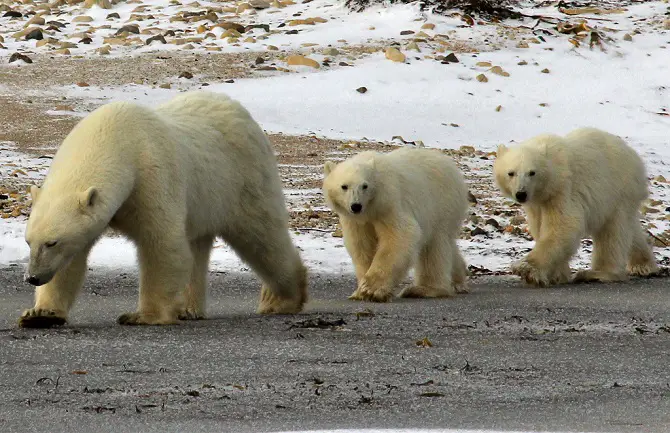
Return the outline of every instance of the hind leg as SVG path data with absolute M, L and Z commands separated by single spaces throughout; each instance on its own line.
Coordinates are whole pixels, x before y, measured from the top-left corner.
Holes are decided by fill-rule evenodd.
M 208 273 L 210 255 L 213 244 L 213 237 L 204 237 L 199 239 L 193 240 L 190 244 L 193 257 L 193 262 L 190 281 L 186 287 L 184 294 L 184 305 L 179 314 L 179 319 L 184 320 L 199 320 L 205 318 L 206 306 L 206 297 Z
M 467 285 L 467 277 L 469 273 L 466 263 L 458 247 L 456 240 L 453 240 L 452 245 L 452 284 L 456 292 L 457 293 L 462 294 L 469 293 L 469 289 Z
M 575 282 L 586 282 L 599 281 L 603 282 L 620 281 L 625 280 L 627 277 L 625 270 L 631 247 L 633 240 L 633 234 L 628 223 L 629 219 L 626 216 L 619 213 L 596 234 L 593 237 L 593 252 L 591 269 L 577 272 L 572 280 Z
M 652 247 L 648 241 L 647 236 L 639 221 L 639 215 L 635 214 L 635 219 L 631 224 L 633 228 L 633 241 L 627 265 L 627 272 L 632 275 L 641 276 L 647 276 L 658 272 L 658 267 L 653 252 Z
M 453 250 L 450 240 L 438 235 L 434 238 L 432 242 L 421 251 L 416 266 L 416 284 L 402 291 L 399 297 L 425 298 L 449 297 L 455 295 L 456 291 L 452 283 L 452 276 L 454 263 Z
M 253 224 L 241 225 L 236 227 L 228 233 L 222 236 L 244 262 L 259 276 L 262 281 L 260 300 L 257 312 L 263 314 L 294 314 L 300 312 L 307 300 L 307 270 L 303 264 L 297 249 L 293 244 L 289 234 L 287 225 L 279 216 L 267 214 L 260 220 L 263 221 L 262 230 L 255 229 Z

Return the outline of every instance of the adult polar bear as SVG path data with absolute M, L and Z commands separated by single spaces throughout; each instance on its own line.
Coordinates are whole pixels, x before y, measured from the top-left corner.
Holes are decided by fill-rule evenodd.
M 182 319 L 204 318 L 209 257 L 215 236 L 221 236 L 263 280 L 258 313 L 297 313 L 306 301 L 306 270 L 288 232 L 288 216 L 274 154 L 267 137 L 245 108 L 225 95 L 206 92 L 187 92 L 153 109 L 128 102 L 115 102 L 102 106 L 83 119 L 67 136 L 55 156 L 42 188 L 32 187 L 33 206 L 25 236 L 30 248 L 30 260 L 25 280 L 37 287 L 34 308 L 25 311 L 19 321 L 21 327 L 41 327 L 64 323 L 84 280 L 89 250 L 108 226 L 127 236 L 137 245 L 140 271 L 139 303 L 137 312 L 120 315 L 120 324 L 170 324 Z
M 522 204 L 527 214 L 530 232 L 536 243 L 526 258 L 513 265 L 512 271 L 526 280 L 530 284 L 541 286 L 567 282 L 570 277 L 569 261 L 577 251 L 581 239 L 589 235 L 593 237 L 593 253 L 591 269 L 578 272 L 573 281 L 616 281 L 626 279 L 626 273 L 645 276 L 658 271 L 654 256 L 640 221 L 639 207 L 648 196 L 646 171 L 642 159 L 621 138 L 594 128 L 580 128 L 563 137 L 549 134 L 539 135 L 512 148 L 501 145 L 498 149 L 494 170 L 496 182 L 504 194 Z

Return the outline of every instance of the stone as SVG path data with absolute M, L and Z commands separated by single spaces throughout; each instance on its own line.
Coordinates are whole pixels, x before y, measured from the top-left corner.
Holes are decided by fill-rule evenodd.
M 391 61 L 404 63 L 406 61 L 406 57 L 405 56 L 401 51 L 394 47 L 390 47 L 385 50 L 385 55 L 387 59 L 391 60 Z
M 314 60 L 304 56 L 300 55 L 291 55 L 286 59 L 286 63 L 291 66 L 308 66 L 317 69 L 321 67 L 318 62 Z
M 90 16 L 86 15 L 81 15 L 74 17 L 72 20 L 72 22 L 77 23 L 86 23 L 94 21 L 92 20 L 94 19 Z

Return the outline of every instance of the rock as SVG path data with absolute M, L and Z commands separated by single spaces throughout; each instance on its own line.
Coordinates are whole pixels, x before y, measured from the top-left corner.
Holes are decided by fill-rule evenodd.
M 94 19 L 90 16 L 84 15 L 80 15 L 75 17 L 72 19 L 72 22 L 77 23 L 83 23 L 92 22 L 93 20 Z
M 286 63 L 291 66 L 308 66 L 317 69 L 321 67 L 318 62 L 314 60 L 304 56 L 300 55 L 291 55 L 286 59 Z
M 510 224 L 514 226 L 518 226 L 524 224 L 526 221 L 525 217 L 520 215 L 516 215 L 518 216 L 515 216 L 510 219 Z
M 524 41 L 520 41 L 516 46 L 518 48 L 529 48 L 529 47 L 528 43 Z
M 261 64 L 265 62 L 265 59 L 264 58 L 259 56 L 259 57 L 256 58 L 255 63 L 257 65 Z
M 253 9 L 253 7 L 248 3 L 242 3 L 240 4 L 239 4 L 236 10 L 236 13 L 241 13 L 247 10 Z
M 61 49 L 59 49 L 52 51 L 50 52 L 54 54 L 70 55 L 71 53 L 69 49 L 65 48 Z
M 511 75 L 505 71 L 499 66 L 493 66 L 493 67 L 489 69 L 489 71 L 497 75 L 508 77 Z
M 414 34 L 415 32 L 411 30 L 404 30 L 400 32 L 400 34 L 401 36 Z
M 90 85 L 86 82 L 77 82 L 76 85 L 80 87 L 87 87 Z
M 27 27 L 33 25 L 44 25 L 45 23 L 45 19 L 39 16 L 34 16 L 34 17 L 27 21 L 25 25 Z
M 265 0 L 250 0 L 249 3 L 254 9 L 265 9 L 269 8 L 271 4 L 269 1 Z
M 454 53 L 450 53 L 445 57 L 444 58 L 442 62 L 443 64 L 454 63 L 459 63 L 459 61 L 455 54 Z
M 99 47 L 97 51 L 100 55 L 107 55 L 111 53 L 111 46 L 109 45 L 104 45 L 100 47 Z
M 360 87 L 356 89 L 356 91 L 362 94 L 366 93 L 367 92 L 367 88 L 365 87 Z
M 65 41 L 61 42 L 60 43 L 60 47 L 64 49 L 75 48 L 77 48 L 77 45 L 73 43 Z
M 499 104 L 495 109 L 496 112 L 500 112 L 502 108 L 501 104 L 500 106 Z
M 432 30 L 435 28 L 435 24 L 431 23 L 426 23 L 421 26 L 421 29 L 425 29 Z
M 488 78 L 483 74 L 480 74 L 476 76 L 477 81 L 485 83 L 488 82 Z
M 171 89 L 171 85 L 168 83 L 164 83 L 159 85 L 159 88 L 166 89 Z
M 478 226 L 471 230 L 471 235 L 473 236 L 486 235 L 489 233 L 485 231 L 485 230 Z
M 391 60 L 391 61 L 404 63 L 406 59 L 405 55 L 399 50 L 394 47 L 390 47 L 385 50 L 385 55 L 387 59 Z
M 90 37 L 86 37 L 79 40 L 79 43 L 88 44 L 92 43 L 92 39 Z
M 670 30 L 670 19 L 668 19 L 664 21 L 663 28 L 666 30 Z
M 546 73 L 546 74 L 550 73 L 550 70 L 547 68 L 545 68 L 541 70 L 541 73 Z
M 178 77 L 178 78 L 182 78 L 191 79 L 193 78 L 193 74 L 187 71 L 183 71 Z
M 528 62 L 524 60 L 521 61 L 516 64 L 522 66 L 529 64 L 528 63 Z
M 106 17 L 107 20 L 116 19 L 120 19 L 120 15 L 117 13 L 110 13 L 112 14 L 108 14 Z
M 652 179 L 658 182 L 667 183 L 667 181 L 665 177 L 661 175 L 659 175 L 655 177 Z
M 493 65 L 489 62 L 478 62 L 477 61 L 476 66 L 481 67 L 490 67 Z
M 241 34 L 242 33 L 243 33 L 248 29 L 243 25 L 238 23 L 232 22 L 223 22 L 218 24 L 215 26 L 223 28 L 224 30 L 228 30 L 232 29 L 236 31 Z M 269 31 L 269 27 L 268 30 L 266 31 Z
M 123 26 L 114 34 L 117 36 L 126 33 L 139 34 L 140 32 L 139 26 L 136 24 L 130 24 L 128 25 Z
M 157 35 L 152 37 L 151 37 L 146 40 L 146 45 L 150 45 L 152 42 L 157 41 L 161 42 L 163 44 L 167 44 L 167 42 L 163 35 Z
M 472 204 L 477 204 L 477 200 L 475 196 L 473 195 L 471 191 L 468 191 L 468 202 Z
M 12 63 L 20 60 L 26 63 L 33 63 L 32 59 L 25 55 L 21 53 L 16 52 L 11 55 L 9 59 L 9 63 Z
M 273 45 L 268 45 L 267 48 L 268 50 L 273 51 L 278 51 L 279 49 L 279 48 Z
M 20 18 L 23 16 L 20 12 L 12 10 L 10 10 L 4 13 L 3 17 L 16 18 Z
M 409 50 L 414 50 L 418 52 L 421 52 L 420 48 L 416 42 L 411 42 L 411 43 L 407 45 L 406 49 Z
M 335 56 L 340 54 L 339 50 L 335 49 L 337 48 L 327 48 L 322 51 L 322 54 L 328 56 Z
M 493 219 L 494 218 L 490 218 L 485 221 L 485 223 L 486 225 L 490 225 L 494 227 L 496 230 L 500 230 L 501 229 L 500 225 L 497 220 Z
M 633 40 L 632 35 L 631 35 L 627 33 L 623 36 L 623 40 L 626 41 L 632 42 Z
M 41 29 L 37 28 L 28 33 L 25 37 L 25 40 L 42 40 L 43 38 L 43 34 Z
M 90 8 L 96 5 L 99 7 L 103 9 L 111 9 L 112 5 L 110 1 L 111 0 L 85 0 L 84 5 L 85 8 Z

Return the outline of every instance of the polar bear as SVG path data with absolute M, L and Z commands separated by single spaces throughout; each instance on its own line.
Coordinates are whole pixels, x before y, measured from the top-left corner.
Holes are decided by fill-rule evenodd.
M 323 190 L 327 203 L 338 215 L 343 231 L 345 246 L 354 264 L 358 286 L 349 299 L 386 302 L 393 296 L 394 290 L 406 276 L 411 267 L 415 267 L 416 275 L 415 285 L 402 291 L 400 297 L 447 297 L 466 292 L 467 267 L 456 243 L 468 208 L 467 190 L 463 177 L 453 161 L 438 150 L 402 148 L 385 154 L 373 151 L 366 151 L 337 164 L 331 161 L 325 162 Z
M 108 226 L 135 242 L 138 249 L 140 280 L 138 311 L 119 316 L 119 324 L 172 324 L 181 319 L 199 319 L 205 316 L 206 289 L 209 257 L 215 237 L 221 236 L 263 281 L 258 313 L 298 313 L 306 301 L 306 270 L 288 232 L 288 216 L 275 157 L 267 136 L 244 107 L 226 95 L 206 92 L 186 92 L 153 109 L 129 102 L 113 102 L 98 108 L 78 123 L 68 135 L 58 150 L 41 188 L 31 187 L 33 204 L 25 235 L 31 253 L 25 281 L 36 286 L 35 305 L 21 316 L 19 324 L 24 327 L 39 327 L 63 324 L 83 283 L 90 249 Z
M 657 267 L 652 250 L 640 222 L 639 208 L 648 195 L 646 170 L 642 160 L 621 138 L 594 128 L 579 128 L 563 137 L 549 134 L 540 135 L 511 148 L 501 145 L 498 149 L 493 169 L 496 183 L 504 195 L 515 200 L 522 205 L 527 215 L 529 230 L 535 241 L 535 246 L 528 256 L 512 266 L 513 273 L 522 277 L 527 283 L 538 286 L 564 283 L 570 280 L 569 261 L 577 251 L 581 240 L 587 236 L 593 236 L 593 253 L 591 269 L 577 272 L 573 278 L 573 282 L 596 281 L 619 281 L 627 278 L 627 273 L 644 276 L 657 272 Z

